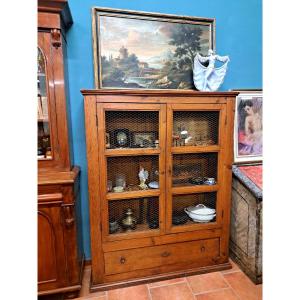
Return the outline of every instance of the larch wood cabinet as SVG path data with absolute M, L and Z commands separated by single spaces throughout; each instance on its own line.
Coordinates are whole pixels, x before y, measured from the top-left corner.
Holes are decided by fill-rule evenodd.
M 83 260 L 80 214 L 79 179 L 80 169 L 73 165 L 73 160 L 70 136 L 70 129 L 67 90 L 66 63 L 66 48 L 65 33 L 72 23 L 72 19 L 67 1 L 61 0 L 52 1 L 38 1 L 38 69 L 37 76 L 38 90 L 37 94 L 38 108 L 37 126 L 38 132 L 38 210 L 38 295 L 45 295 L 57 293 L 63 293 L 67 299 L 76 296 L 81 287 Z
M 81 90 L 84 97 L 87 153 L 91 235 L 92 269 L 91 291 L 110 289 L 117 287 L 230 268 L 228 257 L 229 247 L 229 224 L 230 214 L 232 150 L 234 103 L 237 92 L 218 92 L 214 93 L 190 91 L 158 90 L 104 90 Z M 190 218 L 185 211 L 201 203 L 215 212 L 206 222 L 197 222 L 197 218 Z M 215 182 L 206 180 L 213 177 Z

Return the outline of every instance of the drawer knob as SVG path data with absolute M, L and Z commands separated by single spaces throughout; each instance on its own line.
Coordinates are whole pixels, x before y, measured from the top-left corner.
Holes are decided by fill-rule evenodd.
M 171 255 L 171 253 L 166 251 L 162 253 L 161 256 L 163 257 L 167 257 Z
M 201 248 L 201 252 L 205 252 L 205 247 L 203 245 Z
M 121 257 L 120 259 L 120 263 L 123 264 L 126 262 L 126 258 L 125 257 Z

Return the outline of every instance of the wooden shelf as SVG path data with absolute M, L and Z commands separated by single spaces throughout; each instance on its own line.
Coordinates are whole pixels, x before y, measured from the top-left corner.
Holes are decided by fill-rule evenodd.
M 182 146 L 172 147 L 171 149 L 172 153 L 177 154 L 194 153 L 213 152 L 219 152 L 220 150 L 220 146 L 218 145 L 211 145 L 207 146 Z
M 137 226 L 135 230 L 125 232 L 120 230 L 120 231 L 115 233 L 109 234 L 105 237 L 106 242 L 111 242 L 118 241 L 135 239 L 155 236 L 159 236 L 160 234 L 160 230 L 159 228 L 155 229 L 150 229 L 148 225 L 149 224 L 137 224 Z
M 107 156 L 126 156 L 145 155 L 156 155 L 160 154 L 160 149 L 152 148 L 119 148 L 117 149 L 106 149 L 104 153 L 106 157 Z
M 44 158 L 46 157 L 38 157 L 38 160 L 45 160 L 43 161 L 48 160 L 52 160 L 52 156 L 47 156 L 49 157 Z
M 49 119 L 47 118 L 38 118 L 38 122 L 49 122 Z
M 183 194 L 198 193 L 211 192 L 218 191 L 219 187 L 219 185 L 217 184 L 215 185 L 201 185 L 181 186 L 176 186 L 172 187 L 172 194 Z
M 106 194 L 106 199 L 109 200 L 119 200 L 135 198 L 154 197 L 156 197 L 160 195 L 160 189 L 147 189 L 149 190 L 130 191 L 123 192 L 117 193 L 111 192 Z
M 144 233 L 152 231 L 159 231 L 159 228 L 153 229 L 149 228 L 149 225 L 146 223 L 141 223 L 143 224 L 138 224 L 136 225 L 136 229 L 134 230 L 129 231 L 125 231 L 120 227 L 119 231 L 118 231 L 114 233 L 110 233 L 109 236 L 111 237 L 116 236 L 114 237 L 118 236 L 122 237 L 124 235 L 130 235 L 138 233 L 144 232 Z
M 191 221 L 193 220 L 188 220 L 185 224 L 177 225 L 172 225 L 171 232 L 172 233 L 177 233 L 191 231 L 199 230 L 199 229 L 203 230 L 213 228 L 219 228 L 218 224 L 217 224 L 216 220 L 211 221 L 203 223 L 197 222 Z

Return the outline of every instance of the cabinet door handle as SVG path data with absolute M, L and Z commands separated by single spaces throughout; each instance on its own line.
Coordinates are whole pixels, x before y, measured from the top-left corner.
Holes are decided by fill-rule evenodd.
M 166 251 L 162 253 L 161 256 L 163 257 L 167 257 L 171 255 L 171 253 Z
M 205 246 L 202 246 L 201 248 L 201 252 L 205 252 Z
M 126 262 L 126 258 L 125 257 L 121 257 L 120 259 L 120 263 L 123 264 Z

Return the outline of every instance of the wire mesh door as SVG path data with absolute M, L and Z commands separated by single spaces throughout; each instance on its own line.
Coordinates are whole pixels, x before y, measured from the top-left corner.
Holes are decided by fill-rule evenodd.
M 165 167 L 165 152 L 161 150 L 165 148 L 165 106 L 154 104 L 138 104 L 110 103 L 108 104 L 101 104 L 98 113 L 102 130 L 98 130 L 99 139 L 103 150 L 99 153 L 103 168 L 101 172 L 102 176 L 100 182 L 101 188 L 102 222 L 103 240 L 114 240 L 128 239 L 135 237 L 158 235 L 164 226 L 164 201 L 165 179 L 164 173 Z
M 225 107 L 221 104 L 173 104 L 169 105 L 167 121 L 168 125 L 167 169 L 169 175 L 167 181 L 167 188 L 170 192 L 167 196 L 167 215 L 166 220 L 167 226 L 167 230 L 171 232 L 178 232 L 188 230 L 197 230 L 211 226 L 215 226 L 220 219 L 219 214 L 221 197 L 219 191 L 221 180 L 220 173 L 222 169 L 222 165 L 221 161 L 222 155 L 223 127 L 225 123 L 224 114 Z

